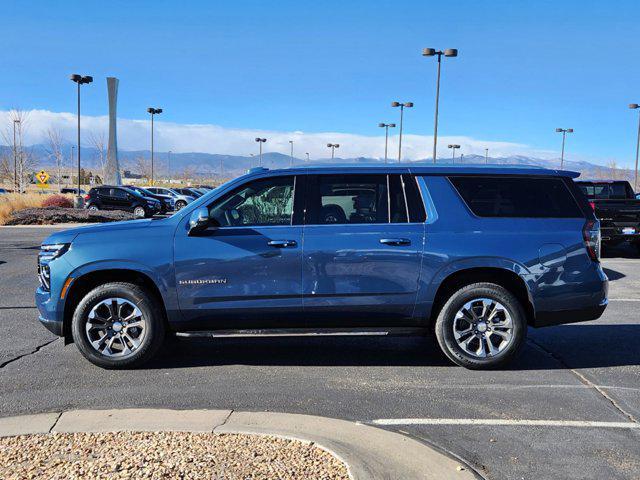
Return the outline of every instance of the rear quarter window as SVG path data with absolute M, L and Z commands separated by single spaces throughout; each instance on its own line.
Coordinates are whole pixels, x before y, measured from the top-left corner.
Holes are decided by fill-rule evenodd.
M 479 217 L 515 217 L 538 218 L 584 218 L 584 214 L 578 205 L 572 193 L 561 178 L 518 177 L 460 176 L 453 176 L 448 178 L 471 211 Z

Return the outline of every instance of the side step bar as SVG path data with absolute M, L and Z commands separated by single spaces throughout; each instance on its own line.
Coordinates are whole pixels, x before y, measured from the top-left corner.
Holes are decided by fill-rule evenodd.
M 369 329 L 315 329 L 307 328 L 285 329 L 263 329 L 229 330 L 196 331 L 186 332 L 174 332 L 177 337 L 201 338 L 244 338 L 267 337 L 314 337 L 337 336 L 407 336 L 424 335 L 429 331 L 425 328 L 409 328 L 397 327 L 399 328 Z

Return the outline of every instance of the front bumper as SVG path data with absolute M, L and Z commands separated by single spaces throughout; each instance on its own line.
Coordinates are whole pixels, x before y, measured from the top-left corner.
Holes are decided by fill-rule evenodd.
M 64 336 L 63 322 L 62 319 L 58 318 L 58 306 L 54 300 L 57 300 L 39 286 L 35 294 L 35 302 L 39 312 L 39 321 L 43 326 L 56 335 L 60 336 Z

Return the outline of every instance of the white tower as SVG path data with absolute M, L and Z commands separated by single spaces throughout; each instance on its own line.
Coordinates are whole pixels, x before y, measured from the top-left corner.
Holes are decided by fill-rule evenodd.
M 121 185 L 122 183 L 119 165 L 117 147 L 117 127 L 116 125 L 117 95 L 119 80 L 114 77 L 107 77 L 107 83 L 109 107 L 109 134 L 107 156 L 104 175 L 104 183 L 111 185 Z

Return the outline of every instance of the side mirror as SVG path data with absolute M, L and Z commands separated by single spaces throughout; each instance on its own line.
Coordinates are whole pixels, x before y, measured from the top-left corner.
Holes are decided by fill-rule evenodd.
M 206 229 L 209 225 L 209 210 L 205 207 L 201 207 L 194 211 L 191 215 L 189 222 L 189 235 L 200 232 Z

